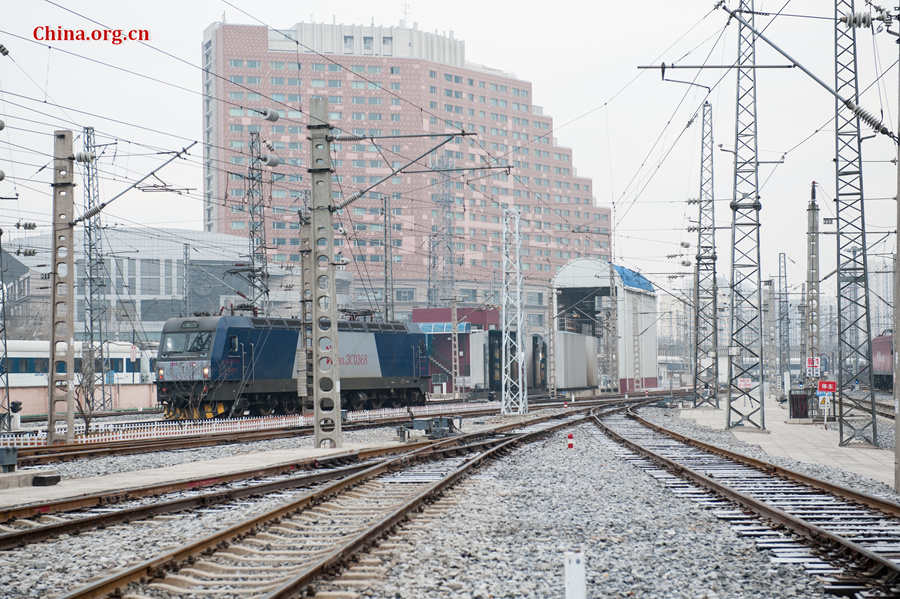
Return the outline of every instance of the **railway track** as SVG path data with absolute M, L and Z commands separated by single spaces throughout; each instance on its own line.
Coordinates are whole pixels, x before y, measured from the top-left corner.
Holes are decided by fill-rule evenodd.
M 826 591 L 839 595 L 859 597 L 895 597 L 900 595 L 900 504 L 859 493 L 815 478 L 685 437 L 631 414 L 594 419 L 595 424 L 624 447 L 622 455 L 678 494 L 698 502 L 735 527 L 739 534 L 753 539 L 759 548 L 768 551 L 775 562 L 800 564 L 811 574 L 823 578 Z
M 893 420 L 895 419 L 895 411 L 893 403 L 885 403 L 876 401 L 876 413 L 878 416 Z
M 101 443 L 62 444 L 37 447 L 19 448 L 18 464 L 20 467 L 41 465 L 86 458 L 145 453 L 285 438 L 311 433 L 311 427 L 292 427 L 259 431 L 173 437 L 162 439 L 136 440 Z M 586 406 L 600 406 L 616 401 L 625 396 L 609 394 L 591 397 L 571 402 L 553 401 L 539 402 L 540 407 L 544 409 L 561 407 L 565 405 Z M 408 416 L 384 418 L 365 423 L 347 424 L 343 426 L 344 430 L 360 429 L 405 422 L 409 420 Z M 468 410 L 462 414 L 449 410 L 445 413 L 429 414 L 428 417 L 461 415 L 469 417 L 492 415 L 499 413 L 496 407 L 479 410 Z M 671 394 L 667 391 L 647 392 L 644 397 L 665 397 Z M 675 396 L 683 392 L 675 391 Z
M 105 597 L 157 597 L 210 596 L 223 597 L 287 597 L 313 593 L 311 586 L 319 577 L 340 567 L 349 558 L 391 531 L 398 524 L 482 464 L 521 443 L 528 442 L 591 417 L 584 410 L 550 416 L 439 441 L 392 458 L 381 460 L 323 485 L 279 507 L 152 558 L 90 582 L 64 596 L 68 598 Z M 621 405 L 608 410 L 626 408 Z
M 393 455 L 434 445 L 436 441 L 420 440 L 403 445 L 362 450 L 250 470 L 212 478 L 202 478 L 135 487 L 106 492 L 80 495 L 72 498 L 36 503 L 0 510 L 0 550 L 20 546 L 58 536 L 169 513 L 210 506 L 268 493 L 306 487 L 360 470 L 380 459 Z M 552 414 L 539 417 L 539 421 L 555 418 Z M 582 412 L 587 408 L 574 408 L 573 412 Z M 472 433 L 471 439 L 485 433 Z

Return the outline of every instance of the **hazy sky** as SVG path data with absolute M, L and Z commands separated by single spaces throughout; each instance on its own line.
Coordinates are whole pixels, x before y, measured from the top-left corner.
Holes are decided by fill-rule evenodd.
M 510 71 L 534 84 L 534 101 L 553 117 L 560 143 L 572 148 L 578 173 L 593 178 L 597 203 L 616 206 L 616 260 L 651 274 L 688 271 L 666 255 L 680 252 L 679 242 L 695 242 L 695 233 L 687 233 L 688 219 L 696 219 L 696 207 L 684 201 L 698 194 L 700 119 L 686 125 L 703 100 L 705 89 L 660 81 L 659 71 L 637 71 L 637 65 L 660 62 L 731 64 L 736 57 L 736 26 L 722 10 L 712 11 L 713 0 L 650 0 L 639 4 L 568 2 L 546 4 L 460 0 L 451 4 L 407 1 L 408 20 L 427 30 L 451 31 L 466 44 L 467 60 Z M 0 93 L 0 111 L 8 126 L 0 135 L 0 166 L 8 176 L 0 185 L 0 197 L 20 193 L 19 201 L 1 201 L 0 224 L 6 230 L 20 218 L 46 225 L 49 219 L 48 170 L 37 172 L 52 150 L 51 129 L 94 125 L 101 134 L 119 138 L 114 157 L 105 159 L 101 195 L 109 197 L 165 159 L 146 147 L 176 149 L 201 136 L 200 70 L 134 42 L 56 43 L 58 47 L 187 88 L 177 89 L 29 42 L 35 26 L 94 27 L 89 22 L 46 1 L 6 3 L 0 38 L 11 54 L 0 58 L 0 88 L 35 100 Z M 777 252 L 788 253 L 790 283 L 798 289 L 805 276 L 806 206 L 812 179 L 821 182 L 820 202 L 824 216 L 834 216 L 833 98 L 797 69 L 761 71 L 757 74 L 760 160 L 786 159 L 782 165 L 761 165 L 763 277 L 777 273 Z M 248 24 L 252 21 L 221 2 L 59 0 L 60 4 L 116 29 L 147 28 L 153 45 L 194 65 L 199 64 L 202 30 L 214 20 Z M 106 210 L 106 223 L 201 228 L 201 150 L 196 147 L 190 160 L 166 168 L 161 177 L 173 187 L 195 188 L 196 197 L 131 192 Z M 404 12 L 402 1 L 233 2 L 271 26 L 281 27 L 304 21 L 397 25 Z M 834 81 L 832 20 L 781 15 L 768 29 L 766 34 L 831 85 Z M 896 174 L 894 145 L 882 137 L 864 142 L 866 206 L 869 231 L 894 229 Z M 889 35 L 859 32 L 860 88 L 896 62 L 897 46 Z M 730 149 L 734 145 L 735 77 L 727 74 L 712 91 L 716 143 Z M 862 96 L 861 104 L 897 128 L 897 67 Z M 716 151 L 715 182 L 718 225 L 729 226 L 733 170 L 732 154 Z M 829 17 L 829 2 L 789 0 L 784 13 Z M 729 230 L 719 234 L 719 272 L 727 276 L 730 261 Z M 834 269 L 835 236 L 823 237 L 822 274 Z M 786 64 L 784 60 L 759 41 L 758 64 Z M 696 81 L 712 87 L 725 71 L 707 69 Z M 757 10 L 777 12 L 786 0 L 757 0 Z M 665 285 L 679 285 L 662 274 L 649 277 Z M 669 76 L 691 80 L 695 71 L 677 71 Z M 893 251 L 893 236 L 875 252 Z M 758 23 L 764 26 L 771 17 L 759 16 Z

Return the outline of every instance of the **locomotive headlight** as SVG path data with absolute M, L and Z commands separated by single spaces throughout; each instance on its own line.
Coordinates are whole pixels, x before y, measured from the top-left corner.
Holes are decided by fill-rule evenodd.
M 158 380 L 163 380 L 164 378 L 164 370 L 163 368 L 159 368 L 158 371 Z
M 207 366 L 202 369 L 203 377 L 205 378 L 209 378 L 210 372 L 210 368 Z

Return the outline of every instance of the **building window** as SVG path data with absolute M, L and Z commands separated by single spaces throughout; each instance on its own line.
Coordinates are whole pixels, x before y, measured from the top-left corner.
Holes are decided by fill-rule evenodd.
M 352 53 L 354 44 L 354 37 L 351 35 L 346 35 L 343 37 L 344 47 L 344 53 Z
M 311 82 L 311 86 L 314 87 L 325 87 L 327 82 L 323 79 L 312 79 Z
M 544 314 L 540 313 L 528 313 L 527 316 L 527 325 L 535 327 L 544 327 Z
M 229 60 L 229 66 L 234 67 L 243 67 L 244 63 L 245 62 L 241 59 L 233 59 Z
M 382 37 L 382 54 L 388 56 L 392 55 L 392 37 L 388 36 Z
M 372 53 L 373 49 L 373 37 L 369 36 L 363 36 L 363 48 L 364 52 L 368 53 Z
M 247 60 L 246 65 L 247 68 L 259 68 L 260 64 L 260 60 Z
M 395 290 L 395 297 L 396 301 L 407 302 L 414 301 L 415 295 L 415 288 L 399 288 Z

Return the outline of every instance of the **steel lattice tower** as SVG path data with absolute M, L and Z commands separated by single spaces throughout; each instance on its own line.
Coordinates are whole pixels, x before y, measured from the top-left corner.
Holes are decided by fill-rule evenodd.
M 807 352 L 803 357 L 805 362 L 807 357 L 817 358 L 820 354 L 819 307 L 819 268 L 820 264 L 819 253 L 819 210 L 815 195 L 816 184 L 814 181 L 811 186 L 811 196 L 807 211 L 808 219 L 807 248 L 807 286 L 806 309 L 806 325 L 805 329 Z M 806 376 L 805 388 L 810 389 L 815 386 L 817 377 Z
M 527 382 L 525 376 L 524 345 L 522 337 L 525 330 L 522 309 L 522 278 L 520 252 L 521 248 L 520 223 L 520 215 L 517 209 L 503 208 L 502 255 L 501 321 L 502 329 L 502 355 L 501 414 L 523 414 L 528 412 L 527 393 Z
M 719 407 L 717 388 L 718 382 L 718 338 L 716 264 L 713 159 L 714 148 L 712 110 L 710 103 L 704 102 L 702 116 L 700 185 L 698 203 L 698 234 L 694 291 L 695 296 L 694 313 L 694 379 L 693 383 L 694 407 L 705 405 Z
M 638 302 L 636 299 L 632 309 L 632 368 L 633 390 L 636 392 L 643 388 L 642 374 L 641 370 L 640 317 Z
M 764 388 L 760 379 L 763 354 L 762 337 L 760 260 L 759 235 L 761 202 L 759 198 L 755 71 L 755 36 L 752 30 L 754 22 L 754 0 L 741 0 L 739 11 L 747 17 L 750 27 L 739 24 L 735 135 L 734 194 L 731 207 L 733 213 L 732 228 L 729 372 L 728 410 L 726 424 L 728 428 L 745 425 L 765 429 Z
M 430 302 L 437 306 L 443 298 L 453 297 L 455 293 L 455 267 L 456 261 L 453 231 L 454 227 L 453 210 L 454 200 L 452 192 L 453 181 L 447 174 L 438 172 L 443 177 L 440 194 L 434 198 L 440 209 L 440 222 L 437 226 L 431 257 L 432 274 L 429 283 Z M 431 168 L 440 171 L 453 168 L 453 161 L 442 156 L 432 162 Z
M 84 220 L 83 233 L 83 244 L 84 258 L 83 267 L 85 308 L 83 317 L 85 340 L 82 359 L 82 387 L 86 404 L 91 412 L 112 409 L 111 397 L 105 388 L 106 352 L 104 341 L 104 327 L 108 315 L 105 290 L 108 278 L 104 264 L 101 217 L 99 211 Z M 83 154 L 84 213 L 89 214 L 99 206 L 99 178 L 94 127 L 84 127 L 83 132 Z M 95 369 L 98 362 L 101 366 L 99 372 Z
M 786 395 L 790 389 L 783 388 L 785 372 L 790 373 L 790 334 L 789 299 L 787 282 L 786 261 L 786 253 L 779 253 L 778 260 L 778 293 L 779 297 L 778 306 L 778 368 L 779 384 Z
M 771 392 L 777 385 L 777 329 L 776 325 L 777 319 L 777 306 L 774 279 L 763 280 L 763 336 L 764 342 L 763 380 Z
M 382 194 L 383 207 L 384 229 L 383 239 L 384 249 L 384 322 L 390 322 L 394 320 L 394 299 L 393 258 L 393 252 L 391 202 L 391 196 L 388 194 Z
M 246 182 L 247 188 L 246 194 L 249 220 L 248 225 L 249 249 L 249 257 L 250 261 L 248 278 L 249 282 L 249 301 L 254 308 L 261 310 L 263 314 L 267 314 L 269 297 L 268 280 L 267 247 L 266 236 L 262 174 L 262 166 L 263 162 L 259 132 L 251 132 L 249 144 L 250 160 Z
M 840 101 L 835 99 L 836 164 L 837 264 L 838 356 L 837 362 L 838 382 L 838 416 L 841 446 L 856 441 L 877 445 L 877 430 L 874 392 L 872 385 L 870 319 L 863 190 L 863 180 L 859 116 Z M 859 97 L 857 77 L 856 30 L 841 23 L 840 19 L 854 16 L 854 0 L 835 0 L 835 90 L 839 96 L 858 105 Z

